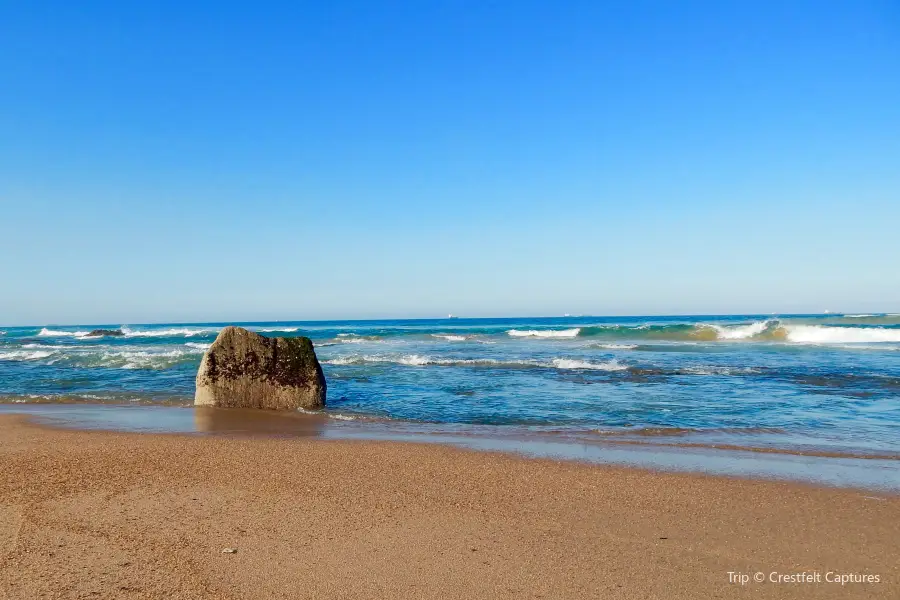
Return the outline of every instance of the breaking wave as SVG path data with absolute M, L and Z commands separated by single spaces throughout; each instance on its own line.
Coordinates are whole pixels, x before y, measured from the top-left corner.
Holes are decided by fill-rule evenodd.
M 748 325 L 728 326 L 711 325 L 701 326 L 712 328 L 716 333 L 717 339 L 724 340 L 735 340 L 752 338 L 761 334 L 767 330 L 773 322 L 767 321 L 761 321 L 752 323 Z
M 21 361 L 36 360 L 52 356 L 56 352 L 45 350 L 31 351 L 15 350 L 14 351 L 0 352 L 0 360 Z
M 893 329 L 878 327 L 868 327 L 864 328 L 852 327 L 835 327 L 811 325 L 792 325 L 783 327 L 786 341 L 801 343 L 826 344 L 841 343 L 863 343 L 900 342 L 900 329 Z
M 472 366 L 518 368 L 552 368 L 564 370 L 575 369 L 611 371 L 626 371 L 629 367 L 614 359 L 606 362 L 593 362 L 577 359 L 556 358 L 549 361 L 529 360 L 468 359 L 444 359 L 414 354 L 401 355 L 403 356 L 379 355 L 355 355 L 335 358 L 320 361 L 324 364 L 339 366 L 354 365 L 360 365 L 372 363 L 387 363 L 418 367 L 427 366 Z
M 570 328 L 572 329 L 558 330 L 521 330 L 511 329 L 506 332 L 509 336 L 516 337 L 560 338 L 573 338 L 579 335 L 581 328 Z
M 627 365 L 621 363 L 615 359 L 605 362 L 596 363 L 582 360 L 557 358 L 552 360 L 552 364 L 555 368 L 562 369 L 575 369 L 592 370 L 615 371 L 623 371 L 629 368 Z
M 218 332 L 220 328 L 197 328 L 187 327 L 160 329 L 134 330 L 126 326 L 120 328 L 125 337 L 175 337 L 179 336 L 190 337 L 213 334 Z
M 72 346 L 32 344 L 24 344 L 21 349 L 0 351 L 0 360 L 9 361 L 39 361 L 43 364 L 85 368 L 153 369 L 153 370 L 166 369 L 177 365 L 196 362 L 208 344 L 187 344 L 183 347 L 174 349 L 163 347 L 137 349 L 133 347 L 117 349 L 112 347 L 95 345 L 87 346 L 80 345 Z
M 731 325 L 705 323 L 689 324 L 683 323 L 659 325 L 599 325 L 559 330 L 508 330 L 508 335 L 516 337 L 567 338 L 604 338 L 612 340 L 647 340 L 693 342 L 724 342 L 757 341 L 830 344 L 880 343 L 889 342 L 900 343 L 900 328 L 875 326 L 808 325 L 784 323 L 774 319 Z M 634 344 L 596 344 L 596 347 L 612 349 L 635 349 Z
M 72 331 L 54 330 L 47 328 L 42 328 L 37 335 L 41 337 L 84 337 L 89 335 L 90 331 Z

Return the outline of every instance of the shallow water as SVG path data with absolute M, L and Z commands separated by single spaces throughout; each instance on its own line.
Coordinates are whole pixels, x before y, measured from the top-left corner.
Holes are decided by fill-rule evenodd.
M 306 335 L 313 339 L 328 382 L 327 417 L 330 421 L 389 422 L 429 427 L 454 436 L 474 431 L 496 438 L 520 433 L 660 443 L 743 446 L 858 455 L 900 456 L 900 315 L 752 316 L 585 318 L 298 322 L 244 324 L 266 335 Z M 0 327 L 0 395 L 8 404 L 65 403 L 134 404 L 148 407 L 191 404 L 195 373 L 203 352 L 224 324 Z M 90 337 L 87 332 L 95 328 L 121 329 L 123 336 Z
M 26 414 L 40 423 L 56 426 L 133 432 L 317 438 L 335 440 L 392 441 L 441 444 L 483 451 L 510 452 L 538 458 L 548 458 L 686 472 L 799 481 L 827 485 L 900 492 L 900 460 L 892 459 L 814 456 L 740 450 L 721 450 L 711 446 L 693 447 L 660 445 L 651 441 L 637 444 L 623 443 L 605 438 L 585 438 L 577 435 L 537 433 L 510 428 L 497 428 L 488 426 L 454 427 L 397 421 L 362 422 L 333 419 L 324 414 L 278 413 L 264 411 L 187 407 L 125 406 L 94 404 L 51 404 L 0 404 L 0 414 Z

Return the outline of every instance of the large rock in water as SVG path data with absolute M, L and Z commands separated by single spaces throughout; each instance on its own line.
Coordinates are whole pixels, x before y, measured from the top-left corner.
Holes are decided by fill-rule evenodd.
M 107 329 L 94 329 L 88 333 L 85 337 L 100 337 L 107 336 L 120 337 L 125 335 L 124 332 L 118 329 L 113 330 Z
M 223 329 L 203 357 L 196 379 L 195 406 L 210 406 L 273 409 L 278 410 L 315 409 L 325 405 L 326 381 L 310 340 L 305 337 L 269 338 L 239 327 L 230 326 Z

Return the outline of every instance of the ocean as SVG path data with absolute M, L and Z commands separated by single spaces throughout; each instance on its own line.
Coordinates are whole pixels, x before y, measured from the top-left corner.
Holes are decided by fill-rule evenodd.
M 664 444 L 688 447 L 746 448 L 853 457 L 900 459 L 900 314 L 830 315 L 521 318 L 234 323 L 268 336 L 308 336 L 313 340 L 328 383 L 326 418 L 334 422 L 379 423 L 435 435 L 540 436 L 544 439 Z M 144 406 L 143 415 L 153 415 L 152 408 L 191 406 L 196 371 L 203 353 L 225 323 L 180 324 L 0 327 L 0 403 L 23 409 L 34 404 Z M 95 328 L 121 329 L 123 336 L 89 336 Z

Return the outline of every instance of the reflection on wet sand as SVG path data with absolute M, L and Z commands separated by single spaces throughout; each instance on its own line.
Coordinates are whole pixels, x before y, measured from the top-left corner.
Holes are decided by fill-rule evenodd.
M 326 414 L 287 413 L 240 409 L 73 404 L 0 404 L 0 419 L 5 414 L 25 414 L 41 425 L 150 434 L 200 434 L 294 438 L 302 437 L 336 440 L 358 440 L 445 444 L 475 450 L 516 453 L 533 457 L 625 465 L 670 471 L 688 471 L 735 476 L 802 480 L 821 484 L 870 489 L 900 491 L 900 460 L 877 457 L 797 455 L 767 449 L 731 447 L 716 443 L 694 444 L 681 437 L 677 446 L 662 443 L 662 438 L 651 438 L 653 443 L 634 440 L 609 440 L 602 436 L 572 437 L 559 432 L 546 434 L 496 428 L 407 422 L 333 419 Z
M 322 414 L 310 414 L 239 409 L 203 407 L 195 407 L 194 412 L 194 423 L 196 431 L 204 433 L 231 434 L 256 434 L 279 435 L 295 437 L 322 437 L 328 419 Z

